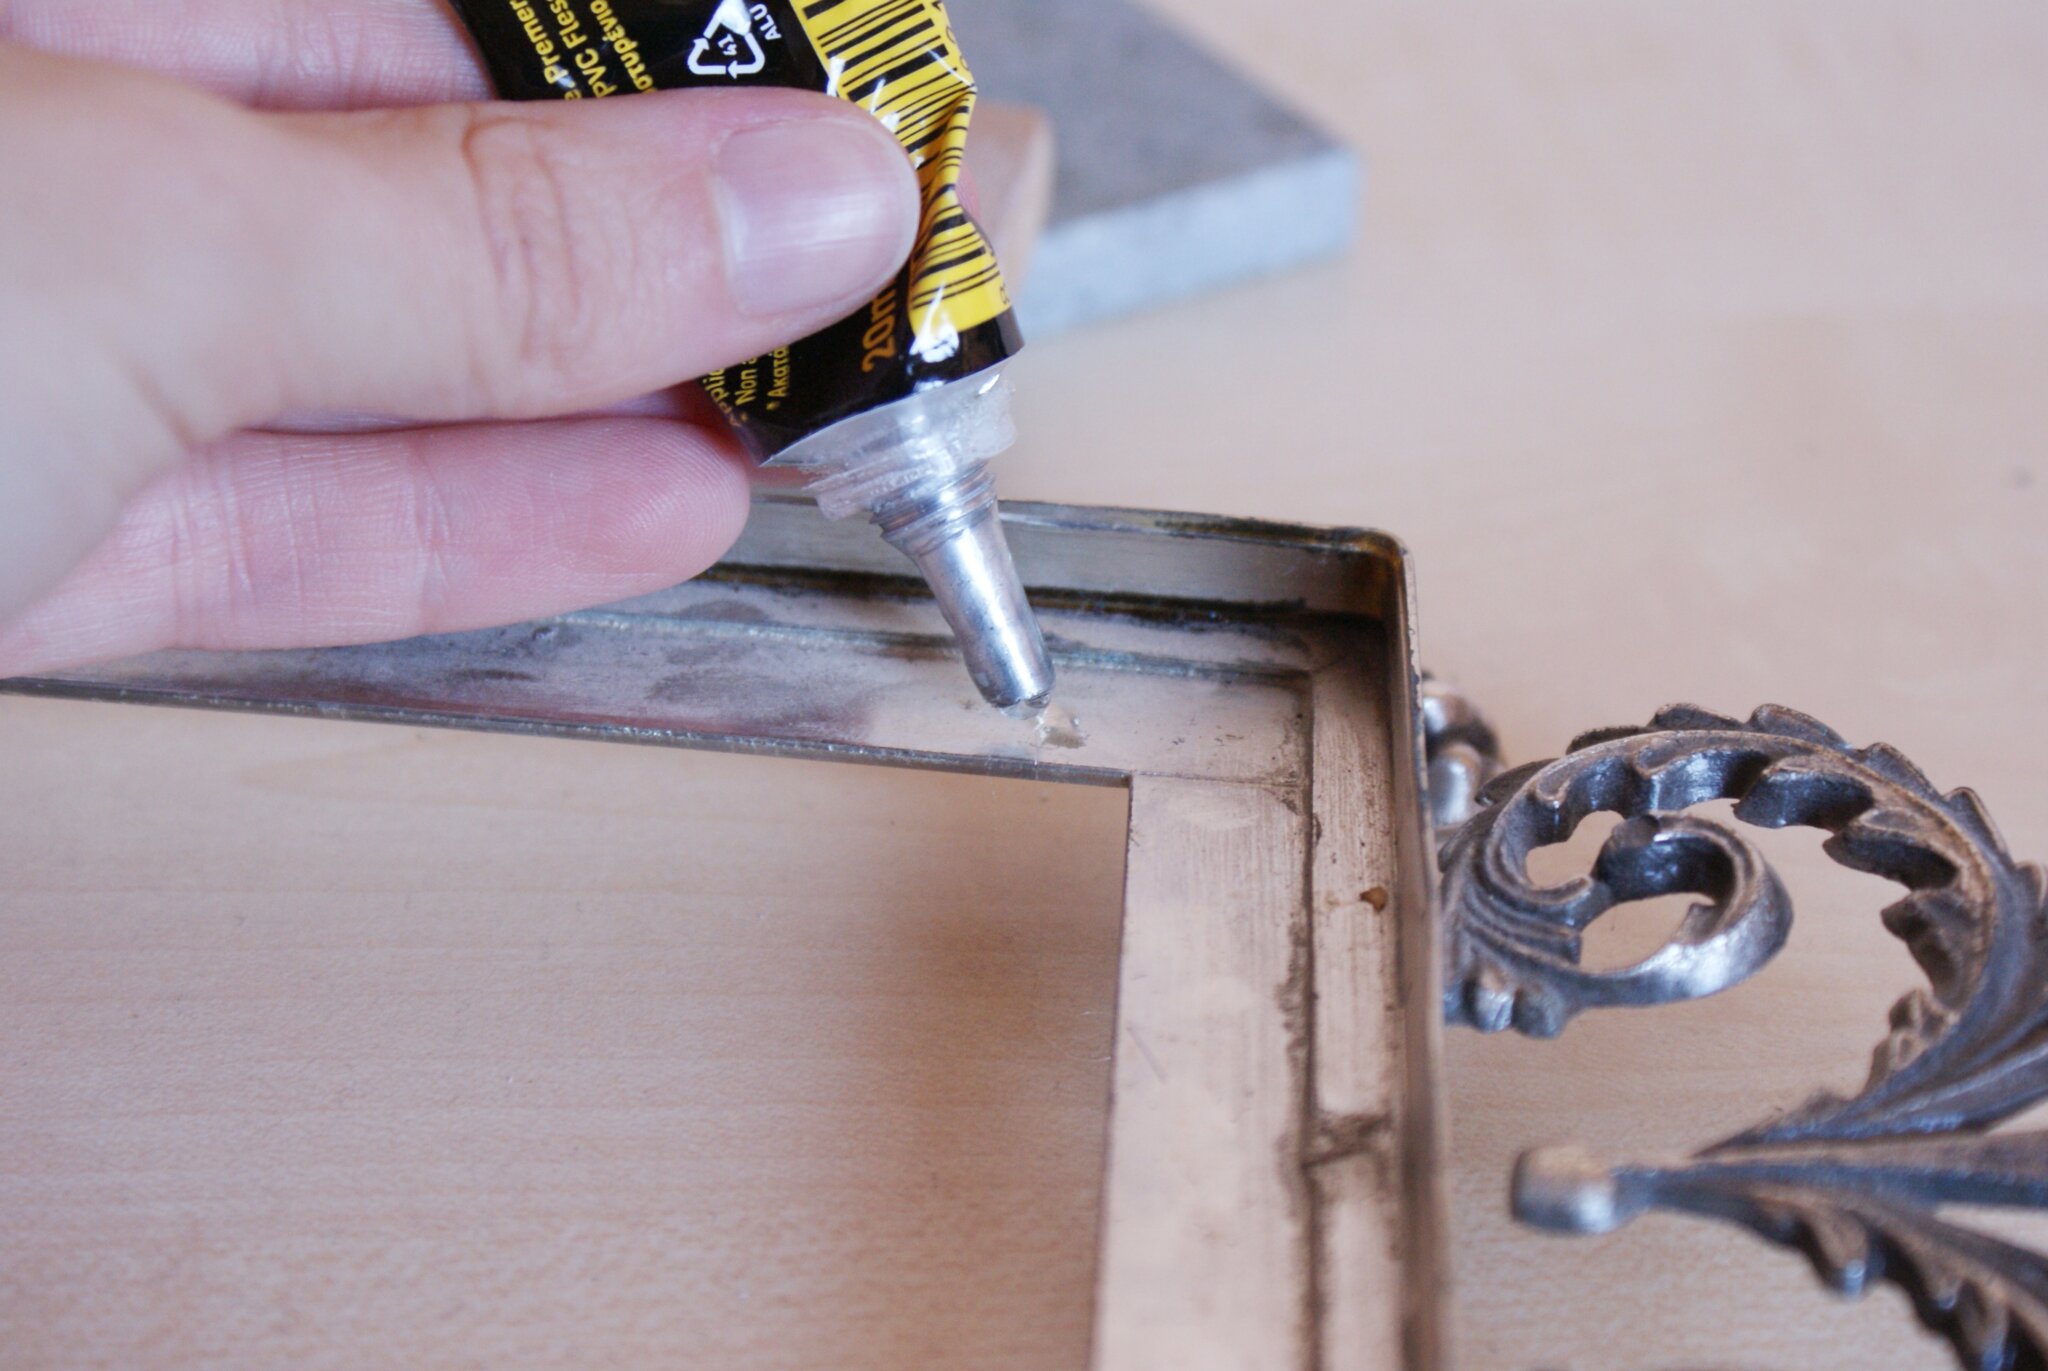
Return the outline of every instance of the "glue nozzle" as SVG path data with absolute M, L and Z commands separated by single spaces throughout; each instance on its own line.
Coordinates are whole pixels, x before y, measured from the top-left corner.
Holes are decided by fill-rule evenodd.
M 829 518 L 865 513 L 920 571 L 960 646 L 969 672 L 982 696 L 998 708 L 1040 709 L 1048 699 L 1055 677 L 1039 625 L 1029 605 L 1003 532 L 987 460 L 1014 442 L 1006 382 L 999 372 L 986 372 L 922 391 L 827 428 L 778 459 L 814 471 L 809 489 Z
M 1047 701 L 1055 678 L 1039 625 L 1028 602 L 1004 536 L 991 481 L 984 466 L 976 466 L 962 478 L 918 500 L 901 502 L 874 515 L 886 538 L 908 556 L 928 584 L 963 653 L 969 674 L 985 700 L 999 708 L 1041 708 Z

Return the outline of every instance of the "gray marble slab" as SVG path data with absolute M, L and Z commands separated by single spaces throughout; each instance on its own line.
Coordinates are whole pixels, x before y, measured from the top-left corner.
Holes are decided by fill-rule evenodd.
M 1351 240 L 1361 174 L 1356 154 L 1157 17 L 1123 0 L 952 0 L 948 8 L 979 85 L 988 98 L 1033 104 L 1050 113 L 1059 145 L 1051 219 L 1016 303 L 1026 336 L 1038 338 L 1335 255 Z

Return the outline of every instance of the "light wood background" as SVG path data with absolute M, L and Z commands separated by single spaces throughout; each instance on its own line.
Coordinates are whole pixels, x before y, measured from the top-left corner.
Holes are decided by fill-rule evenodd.
M 1124 793 L 634 748 L 7 699 L 0 707 L 6 895 L 0 902 L 0 1367 L 425 1368 L 1080 1366 L 1086 1355 L 1118 926 Z
M 1122 814 L 1114 794 L 689 755 L 0 700 L 0 1365 L 671 1365 L 1076 1366 L 1083 1346 Z M 1358 248 L 1345 262 L 1038 347 L 1017 369 L 1026 439 L 1002 470 L 1007 495 L 1376 524 L 1408 538 L 1420 563 L 1425 657 L 1487 703 L 1519 757 L 1680 698 L 1735 712 L 1772 699 L 1901 747 L 1942 783 L 1977 786 L 2020 851 L 2048 856 L 2048 124 L 2048 12 L 2031 3 L 1808 0 L 1303 1 L 1286 7 L 1162 0 L 1161 5 L 1366 151 L 1372 166 Z M 1507 1163 L 1521 1146 L 1572 1137 L 1619 1158 L 1694 1146 L 1826 1085 L 1853 1085 L 1912 966 L 1876 925 L 1883 887 L 1831 871 L 1802 835 L 1771 835 L 1803 912 L 1788 953 L 1751 986 L 1707 1004 L 1585 1021 L 1551 1045 L 1452 1035 L 1449 1055 L 1458 1347 L 1466 1367 L 1943 1366 L 1892 1295 L 1848 1307 L 1745 1235 L 1666 1218 L 1593 1242 L 1519 1234 L 1501 1216 Z M 1620 958 L 1672 914 L 1649 909 L 1596 945 Z

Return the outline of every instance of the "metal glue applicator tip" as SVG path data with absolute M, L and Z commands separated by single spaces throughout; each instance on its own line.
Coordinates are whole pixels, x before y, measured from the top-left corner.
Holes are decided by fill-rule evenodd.
M 1054 683 L 1054 672 L 1038 622 L 1028 602 L 1004 536 L 991 485 L 979 471 L 978 477 L 952 485 L 910 520 L 893 528 L 882 520 L 884 534 L 909 557 L 930 588 L 940 610 L 959 643 L 971 678 L 987 702 L 1008 711 L 1034 712 L 1046 706 Z
M 1014 442 L 1007 381 L 993 370 L 927 389 L 835 424 L 776 459 L 813 472 L 808 489 L 830 519 L 862 513 L 917 567 L 960 646 L 970 675 L 986 701 L 1004 711 L 1032 713 L 1046 705 L 1055 679 L 1052 665 L 1004 536 L 988 460 Z

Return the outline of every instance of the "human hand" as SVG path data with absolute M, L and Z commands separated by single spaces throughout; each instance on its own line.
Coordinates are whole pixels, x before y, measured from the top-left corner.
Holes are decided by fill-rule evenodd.
M 168 646 L 255 648 L 367 641 L 504 622 L 657 589 L 700 571 L 728 546 L 746 515 L 747 463 L 701 398 L 675 384 L 806 335 L 859 307 L 901 267 L 917 225 L 916 182 L 895 140 L 858 108 L 820 95 L 770 89 L 651 94 L 590 104 L 476 105 L 487 88 L 458 22 L 433 0 L 0 0 L 0 176 L 9 208 L 0 218 L 0 677 Z

